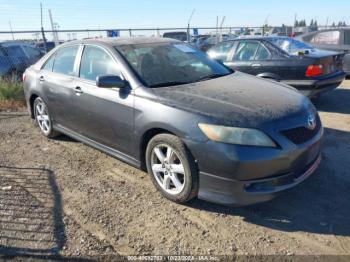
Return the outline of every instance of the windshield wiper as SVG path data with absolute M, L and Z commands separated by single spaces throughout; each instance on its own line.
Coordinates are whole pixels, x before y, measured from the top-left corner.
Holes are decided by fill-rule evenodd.
M 195 82 L 205 81 L 208 80 L 217 78 L 222 77 L 227 75 L 229 74 L 210 74 L 212 75 L 205 76 L 196 80 Z
M 188 84 L 191 82 L 177 81 L 168 81 L 170 82 L 166 82 L 154 84 L 149 86 L 150 87 L 163 87 L 172 86 L 181 85 Z

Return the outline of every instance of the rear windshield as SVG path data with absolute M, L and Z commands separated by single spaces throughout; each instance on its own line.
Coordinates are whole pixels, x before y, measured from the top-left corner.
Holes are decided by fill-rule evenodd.
M 232 71 L 223 65 L 211 59 L 204 53 L 186 44 L 178 42 L 172 43 L 162 43 L 142 44 L 118 46 L 116 48 L 122 55 L 146 86 L 153 87 L 178 85 L 202 81 L 231 74 Z
M 286 52 L 291 55 L 298 55 L 298 52 L 303 52 L 307 51 L 311 52 L 315 50 L 315 48 L 303 42 L 290 38 L 272 38 L 267 40 L 280 48 Z

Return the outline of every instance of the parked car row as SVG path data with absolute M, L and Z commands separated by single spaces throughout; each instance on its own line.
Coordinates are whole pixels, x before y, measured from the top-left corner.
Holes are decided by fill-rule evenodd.
M 326 51 L 317 49 L 297 40 L 287 37 L 242 37 L 229 41 L 222 42 L 208 51 L 208 55 L 213 58 L 220 61 L 230 68 L 253 75 L 287 84 L 296 88 L 304 94 L 310 97 L 314 97 L 323 92 L 331 90 L 339 86 L 345 78 L 345 74 L 342 69 L 344 54 L 337 52 Z

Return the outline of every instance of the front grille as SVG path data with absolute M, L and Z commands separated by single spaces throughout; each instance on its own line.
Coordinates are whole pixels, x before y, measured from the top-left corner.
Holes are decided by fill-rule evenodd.
M 319 131 L 321 127 L 321 123 L 319 118 L 317 117 L 316 127 L 313 130 L 309 129 L 308 128 L 303 126 L 295 128 L 282 131 L 280 132 L 296 145 L 302 144 L 308 141 L 314 137 Z

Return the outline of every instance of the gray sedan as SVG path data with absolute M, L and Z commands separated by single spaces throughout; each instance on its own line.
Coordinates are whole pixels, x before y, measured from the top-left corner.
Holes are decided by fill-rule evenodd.
M 155 186 L 167 198 L 180 204 L 196 197 L 221 204 L 232 205 L 246 205 L 269 200 L 280 192 L 297 185 L 311 175 L 319 165 L 323 130 L 318 114 L 309 100 L 291 87 L 234 71 L 211 59 L 204 53 L 176 40 L 156 38 L 117 38 L 69 42 L 53 50 L 37 63 L 26 70 L 24 77 L 24 89 L 29 111 L 44 136 L 51 138 L 63 133 L 148 172 Z

